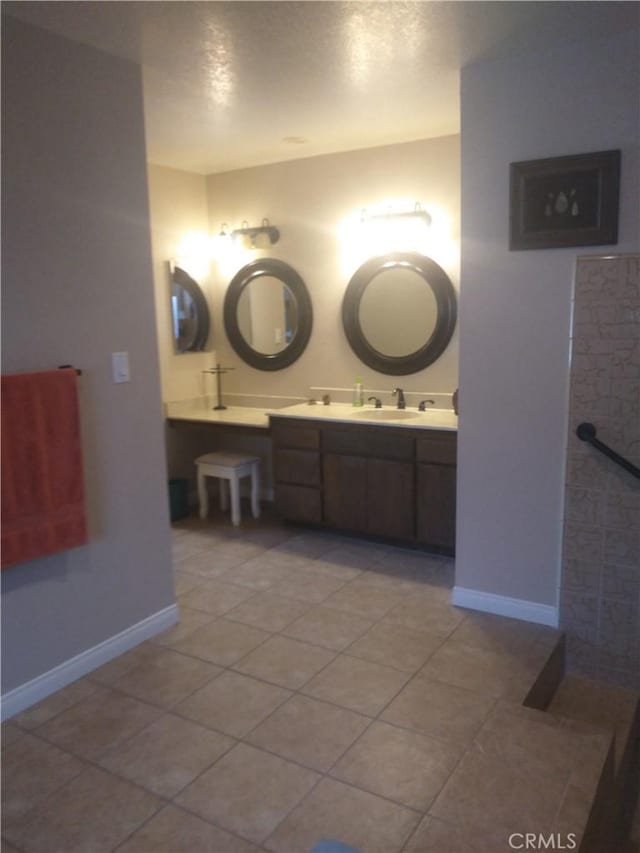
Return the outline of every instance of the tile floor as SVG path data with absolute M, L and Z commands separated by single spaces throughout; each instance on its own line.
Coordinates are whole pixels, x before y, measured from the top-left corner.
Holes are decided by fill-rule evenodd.
M 606 748 L 599 734 L 572 733 L 556 719 L 520 705 L 559 636 L 549 628 L 460 610 L 449 605 L 453 560 L 284 525 L 268 518 L 233 529 L 225 520 L 183 522 L 174 526 L 175 581 L 180 624 L 118 658 L 3 724 L 3 851 L 160 853 L 304 852 L 323 838 L 337 838 L 367 853 L 449 853 L 509 851 L 508 833 L 570 826 L 571 815 L 585 808 L 581 785 L 591 755 L 597 764 Z

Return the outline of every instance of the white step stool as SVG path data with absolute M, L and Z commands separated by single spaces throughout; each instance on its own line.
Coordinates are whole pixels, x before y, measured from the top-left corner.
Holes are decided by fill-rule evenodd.
M 208 498 L 205 477 L 217 477 L 220 481 L 220 505 L 224 512 L 228 507 L 226 481 L 228 481 L 231 495 L 231 519 L 234 526 L 239 526 L 241 517 L 240 506 L 239 483 L 240 478 L 251 475 L 251 502 L 253 518 L 260 517 L 259 493 L 259 461 L 258 457 L 227 451 L 217 451 L 199 456 L 195 461 L 197 468 L 197 483 L 200 519 L 205 519 L 208 514 Z

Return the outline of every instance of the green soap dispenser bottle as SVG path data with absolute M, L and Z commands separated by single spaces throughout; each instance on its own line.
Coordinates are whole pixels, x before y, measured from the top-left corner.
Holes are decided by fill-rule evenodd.
M 361 377 L 356 377 L 353 392 L 353 406 L 360 407 L 364 405 L 364 392 Z

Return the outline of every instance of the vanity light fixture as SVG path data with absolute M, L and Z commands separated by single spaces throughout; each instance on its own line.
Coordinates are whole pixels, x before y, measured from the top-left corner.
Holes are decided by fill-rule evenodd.
M 240 240 L 245 248 L 268 248 L 278 242 L 280 235 L 279 229 L 277 227 L 270 225 L 269 220 L 264 218 L 261 225 L 253 227 L 249 226 L 247 221 L 243 221 L 240 228 L 232 231 L 231 235 L 234 240 Z
M 419 202 L 416 202 L 414 209 L 410 211 L 396 212 L 389 211 L 385 213 L 368 214 L 365 208 L 361 213 L 361 223 L 392 221 L 417 223 L 427 228 L 431 225 L 432 219 L 429 213 L 423 210 Z

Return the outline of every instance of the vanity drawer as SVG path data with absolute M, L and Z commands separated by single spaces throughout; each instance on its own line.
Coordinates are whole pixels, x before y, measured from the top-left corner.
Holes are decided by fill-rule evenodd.
M 378 429 L 374 427 L 364 430 L 327 430 L 323 436 L 323 450 L 327 453 L 345 454 L 404 461 L 413 461 L 415 442 L 413 438 L 402 434 L 387 427 Z
M 276 482 L 315 486 L 320 485 L 321 477 L 320 457 L 318 453 L 312 451 L 277 448 L 274 452 L 274 475 Z
M 417 462 L 451 465 L 457 465 L 457 437 L 455 433 L 441 432 L 435 432 L 428 437 L 417 439 Z
M 272 430 L 273 439 L 276 447 L 281 447 L 306 450 L 315 450 L 319 449 L 320 443 L 320 437 L 319 430 L 311 427 L 303 427 L 291 426 L 275 420 Z
M 287 520 L 312 523 L 321 523 L 322 519 L 321 496 L 319 489 L 309 488 L 309 487 L 276 483 L 275 488 L 275 499 L 278 510 Z

